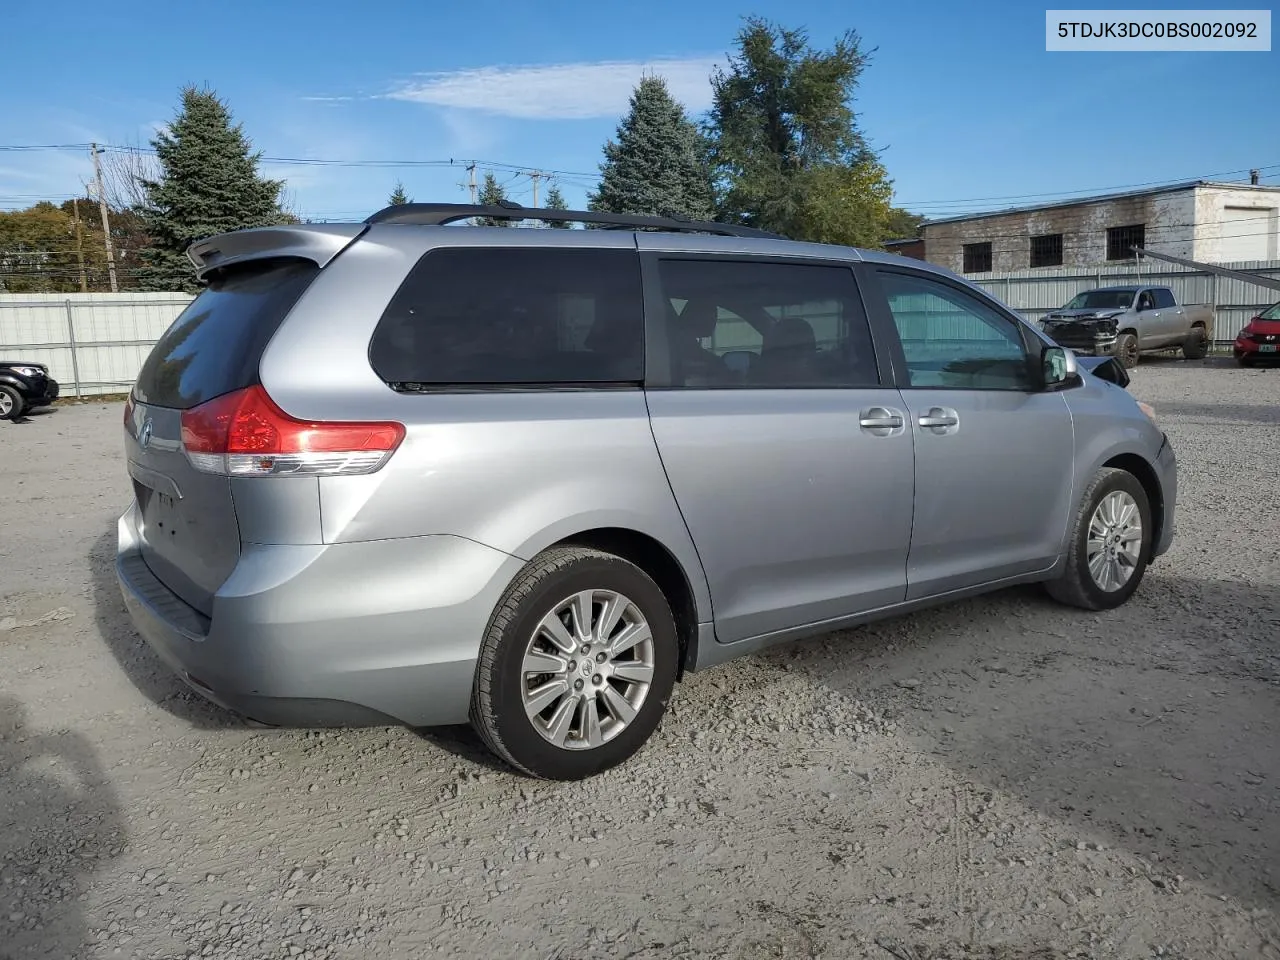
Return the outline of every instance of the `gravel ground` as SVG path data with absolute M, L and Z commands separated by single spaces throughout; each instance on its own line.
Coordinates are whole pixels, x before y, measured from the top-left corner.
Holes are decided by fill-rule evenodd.
M 656 739 L 634 762 L 590 782 L 566 785 L 527 781 L 496 767 L 465 728 L 424 733 L 392 728 L 315 732 L 256 729 L 188 694 L 133 635 L 111 576 L 115 518 L 130 496 L 119 456 L 119 404 L 70 406 L 0 429 L 0 957 L 292 958 L 465 956 L 558 958 L 761 957 L 983 958 L 1144 957 L 1280 958 L 1280 509 L 1280 371 L 1242 371 L 1214 359 L 1203 363 L 1143 362 L 1131 389 L 1156 407 L 1180 454 L 1182 487 L 1176 544 L 1125 608 L 1097 615 L 1065 610 L 1025 588 L 777 650 L 686 679 Z

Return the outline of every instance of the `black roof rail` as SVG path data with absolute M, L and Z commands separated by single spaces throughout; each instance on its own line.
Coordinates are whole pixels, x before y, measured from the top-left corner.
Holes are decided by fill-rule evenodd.
M 706 233 L 724 236 L 782 239 L 779 235 L 753 228 L 709 221 L 690 220 L 681 218 L 525 207 L 507 200 L 500 205 L 479 205 L 452 203 L 411 203 L 389 206 L 369 216 L 364 222 L 368 224 L 395 224 L 441 225 L 473 218 L 515 221 L 530 219 L 551 222 L 578 222 L 603 225 L 618 228 L 651 229 L 674 232 Z

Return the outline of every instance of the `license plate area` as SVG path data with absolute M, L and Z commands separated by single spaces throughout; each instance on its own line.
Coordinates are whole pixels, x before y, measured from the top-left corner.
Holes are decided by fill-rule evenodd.
M 1259 346 L 1259 352 L 1266 353 L 1277 353 L 1277 344 L 1265 344 Z

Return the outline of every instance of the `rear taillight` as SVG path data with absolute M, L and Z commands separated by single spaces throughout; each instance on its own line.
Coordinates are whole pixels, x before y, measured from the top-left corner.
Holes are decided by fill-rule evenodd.
M 336 476 L 366 474 L 376 471 L 390 458 L 405 436 L 405 427 L 397 422 L 315 422 L 296 420 L 283 412 L 259 384 L 214 399 L 181 413 L 182 444 L 189 462 L 200 471 L 230 476 L 260 477 L 277 476 Z

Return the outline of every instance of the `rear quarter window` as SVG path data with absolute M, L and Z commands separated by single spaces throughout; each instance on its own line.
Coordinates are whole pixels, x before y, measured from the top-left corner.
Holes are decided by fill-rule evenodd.
M 257 261 L 236 268 L 213 280 L 179 316 L 158 341 L 141 368 L 133 393 L 138 401 L 157 406 L 184 409 L 257 382 L 261 358 L 267 343 L 320 269 L 313 262 L 296 260 Z
M 634 251 L 614 249 L 490 248 L 445 247 L 428 253 L 417 263 L 388 305 L 370 342 L 370 363 L 380 378 L 396 387 L 490 385 L 530 385 L 638 383 L 644 374 L 643 319 L 639 258 Z

